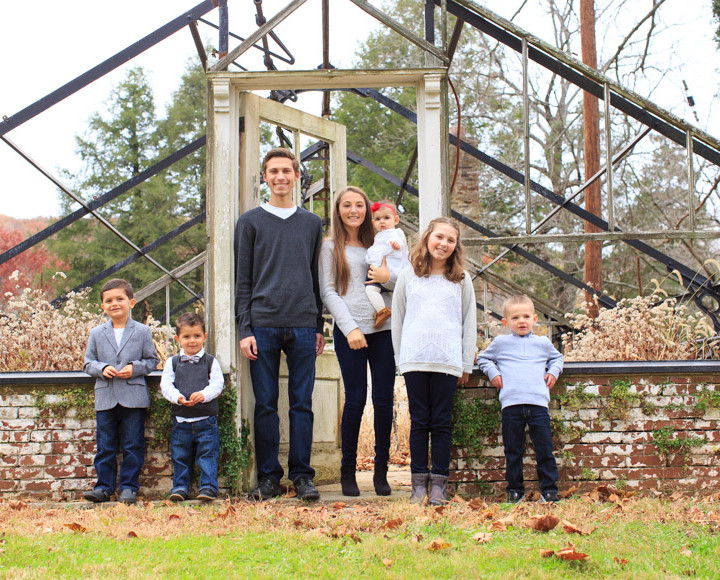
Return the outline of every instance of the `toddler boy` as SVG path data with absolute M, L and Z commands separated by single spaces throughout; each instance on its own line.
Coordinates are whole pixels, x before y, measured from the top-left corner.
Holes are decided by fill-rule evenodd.
M 540 503 L 559 501 L 557 488 L 558 470 L 552 451 L 552 440 L 548 407 L 550 398 L 549 391 L 554 385 L 563 368 L 563 355 L 553 347 L 548 338 L 533 335 L 532 328 L 537 321 L 533 302 L 528 296 L 518 295 L 509 297 L 504 303 L 502 323 L 511 330 L 511 334 L 496 337 L 487 349 L 479 354 L 477 361 L 481 369 L 498 390 L 502 409 L 502 432 L 506 462 L 507 501 L 513 503 L 521 502 L 525 496 L 522 464 L 523 460 L 525 439 L 525 427 L 528 426 L 536 456 L 537 470 L 541 494 Z
M 146 409 L 151 405 L 145 377 L 155 369 L 159 363 L 149 327 L 131 319 L 131 311 L 135 303 L 132 286 L 123 279 L 111 279 L 100 288 L 101 307 L 110 320 L 91 330 L 84 361 L 83 371 L 96 378 L 95 397 L 97 450 L 94 462 L 97 478 L 94 489 L 83 494 L 86 500 L 98 503 L 108 501 L 115 490 L 117 481 L 120 493 L 118 501 L 129 504 L 136 502 L 139 485 L 139 473 L 144 463 L 145 449 L 144 425 Z M 119 444 L 122 450 L 122 460 L 118 477 L 117 453 Z
M 166 361 L 161 380 L 161 390 L 164 397 L 172 403 L 173 422 L 171 440 L 171 455 L 174 469 L 172 489 L 170 499 L 177 502 L 186 500 L 189 492 L 194 464 L 200 468 L 200 481 L 197 499 L 204 501 L 213 501 L 218 495 L 217 475 L 219 451 L 219 435 L 217 422 L 218 402 L 224 383 L 221 367 L 215 358 L 203 350 L 206 337 L 204 318 L 192 312 L 180 314 L 176 321 L 176 340 L 181 346 L 180 354 L 172 357 Z

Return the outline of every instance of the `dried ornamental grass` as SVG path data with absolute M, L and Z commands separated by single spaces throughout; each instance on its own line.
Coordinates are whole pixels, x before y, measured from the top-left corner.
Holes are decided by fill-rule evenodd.
M 17 286 L 14 293 L 8 291 L 5 295 L 6 300 L 0 312 L 0 372 L 51 371 L 63 371 L 82 370 L 88 337 L 91 329 L 105 322 L 106 318 L 97 304 L 89 301 L 90 288 L 68 294 L 65 302 L 57 308 L 53 307 L 49 299 L 42 291 Z M 171 356 L 178 350 L 174 344 L 166 339 L 166 330 L 156 321 L 150 319 L 149 324 L 153 332 L 153 336 L 162 364 L 167 356 Z M 18 280 L 16 271 L 9 279 Z M 63 272 L 55 274 L 64 278 Z
M 706 317 L 701 314 L 690 314 L 686 304 L 677 304 L 676 299 L 654 295 L 621 300 L 615 309 L 600 309 L 598 317 L 594 319 L 583 314 L 571 314 L 565 315 L 576 332 L 563 335 L 565 361 L 685 360 L 717 357 L 717 349 L 708 351 L 706 340 L 714 335 L 713 329 Z

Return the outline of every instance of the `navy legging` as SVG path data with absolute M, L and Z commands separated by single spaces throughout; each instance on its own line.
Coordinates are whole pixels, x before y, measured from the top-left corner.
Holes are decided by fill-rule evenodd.
M 344 384 L 345 398 L 341 424 L 342 466 L 356 467 L 358 441 L 363 412 L 367 397 L 367 366 L 369 362 L 372 382 L 372 399 L 374 414 L 375 448 L 375 464 L 388 464 L 393 415 L 393 402 L 395 375 L 395 365 L 391 334 L 389 330 L 364 335 L 369 346 L 356 350 L 350 349 L 346 337 L 336 326 L 333 332 L 335 350 L 339 363 Z

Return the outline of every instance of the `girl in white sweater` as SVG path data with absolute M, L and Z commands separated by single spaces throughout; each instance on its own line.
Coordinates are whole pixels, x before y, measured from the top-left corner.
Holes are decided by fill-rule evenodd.
M 451 446 L 451 418 L 455 387 L 466 383 L 473 368 L 476 344 L 476 305 L 471 277 L 465 272 L 459 225 L 453 219 L 441 217 L 432 220 L 413 247 L 410 257 L 411 267 L 402 272 L 396 283 L 392 306 L 392 334 L 396 363 L 406 382 L 411 420 L 410 438 L 412 503 L 422 503 L 427 495 L 429 505 L 440 505 L 447 501 L 446 493 Z M 431 438 L 432 468 L 428 470 L 428 450 Z

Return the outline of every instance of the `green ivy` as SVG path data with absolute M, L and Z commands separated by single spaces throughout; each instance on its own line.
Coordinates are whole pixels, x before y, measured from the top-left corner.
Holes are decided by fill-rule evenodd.
M 687 454 L 691 448 L 702 446 L 706 442 L 706 438 L 693 436 L 677 437 L 673 438 L 674 430 L 670 427 L 663 427 L 653 431 L 652 436 L 652 441 L 660 453 L 666 456 L 672 453 L 678 453 Z
M 585 403 L 599 399 L 600 395 L 586 391 L 587 385 L 583 383 L 566 386 L 566 392 L 563 394 L 552 395 L 550 400 L 556 402 L 562 407 L 576 412 L 585 406 Z
M 632 384 L 630 380 L 627 379 L 623 380 L 616 380 L 611 383 L 613 387 L 606 400 L 606 405 L 604 409 L 605 416 L 609 419 L 623 419 L 627 417 L 629 409 L 633 406 L 638 404 L 643 398 L 640 394 L 630 392 L 630 388 Z
M 162 446 L 164 444 L 169 446 L 172 428 L 172 419 L 171 404 L 159 391 L 154 394 L 151 393 L 151 404 L 148 413 L 148 419 L 154 429 L 154 437 L 153 444 Z
M 463 398 L 464 389 L 458 389 L 455 396 L 452 417 L 453 438 L 452 445 L 472 451 L 480 455 L 485 445 L 485 437 L 497 432 L 500 421 L 500 402 L 496 399 L 489 401 L 481 399 L 469 399 Z
M 250 431 L 245 419 L 238 428 L 236 420 L 237 400 L 237 389 L 233 378 L 236 372 L 232 371 L 226 380 L 224 389 L 219 401 L 218 425 L 220 442 L 219 475 L 224 478 L 230 490 L 231 495 L 239 495 L 249 483 L 249 473 L 252 462 L 252 448 L 249 437 Z
M 87 387 L 79 386 L 65 389 L 59 392 L 51 393 L 58 398 L 54 401 L 48 401 L 47 394 L 44 390 L 33 390 L 31 394 L 35 397 L 34 406 L 40 410 L 41 415 L 49 416 L 66 416 L 70 409 L 76 409 L 76 417 L 81 420 L 90 419 L 95 416 L 94 403 L 94 387 Z
M 702 389 L 696 399 L 695 409 L 704 413 L 708 408 L 712 408 L 716 409 L 720 408 L 720 391 L 713 390 L 709 390 L 706 385 L 702 385 Z

